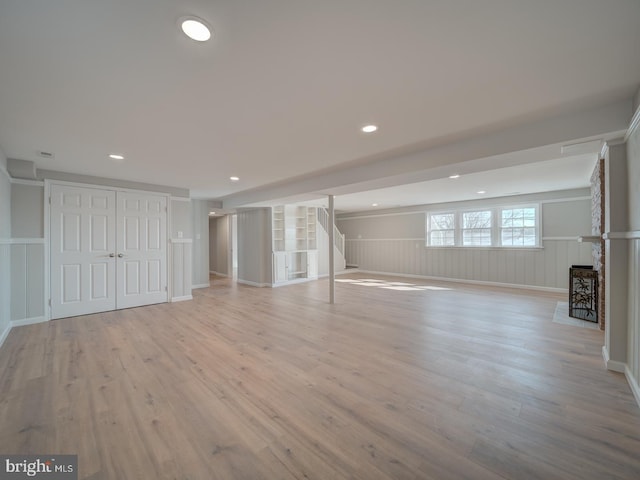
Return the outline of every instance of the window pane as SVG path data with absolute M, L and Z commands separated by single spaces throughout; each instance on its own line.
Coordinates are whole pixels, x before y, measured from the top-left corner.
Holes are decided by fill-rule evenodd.
M 443 230 L 441 231 L 435 231 L 431 232 L 430 239 L 430 245 L 435 246 L 455 246 L 455 238 L 453 229 L 447 231 Z
M 431 230 L 446 230 L 454 228 L 454 213 L 448 213 L 446 214 L 438 214 L 430 215 L 430 226 Z
M 429 231 L 428 233 L 429 245 L 434 246 L 455 246 L 455 213 L 442 213 L 440 214 L 429 214 L 428 219 L 428 225 Z
M 475 212 L 463 212 L 463 229 L 487 228 L 491 228 L 491 211 L 479 211 Z
M 501 212 L 501 231 L 500 236 L 502 246 L 536 246 L 537 241 L 536 208 L 532 207 L 504 209 Z
M 463 244 L 467 246 L 491 246 L 491 229 L 473 229 L 469 230 L 463 230 Z

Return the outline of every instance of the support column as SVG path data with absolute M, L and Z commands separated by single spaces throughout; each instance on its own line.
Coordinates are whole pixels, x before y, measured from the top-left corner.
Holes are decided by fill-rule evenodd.
M 335 236 L 335 226 L 334 195 L 328 195 L 328 212 L 329 216 L 328 220 L 329 250 L 329 304 L 335 304 L 335 261 L 334 257 L 335 241 L 334 234 Z
M 605 265 L 605 344 L 603 348 L 603 354 L 608 369 L 623 372 L 627 361 L 628 262 L 628 246 L 625 237 L 628 226 L 628 201 L 626 147 L 624 140 L 620 139 L 616 141 L 610 141 L 605 148 L 605 256 L 606 260 Z

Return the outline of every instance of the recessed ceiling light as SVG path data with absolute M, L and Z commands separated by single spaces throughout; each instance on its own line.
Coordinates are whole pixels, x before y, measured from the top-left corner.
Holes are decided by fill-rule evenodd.
M 456 179 L 460 177 L 460 175 L 458 174 L 452 174 L 454 175 L 450 175 L 449 178 L 452 179 Z
M 238 181 L 239 181 L 239 177 L 235 176 L 231 176 L 230 179 L 230 180 L 235 182 Z
M 209 211 L 209 216 L 215 216 L 216 214 L 216 212 L 215 211 L 211 211 L 210 213 Z
M 373 207 L 377 207 L 378 205 L 378 203 L 373 203 L 372 205 Z
M 367 133 L 373 133 L 373 132 L 377 131 L 378 127 L 375 125 L 367 125 L 361 128 L 362 132 Z
M 203 20 L 197 17 L 189 16 L 187 17 L 183 17 L 179 20 L 180 28 L 189 38 L 199 42 L 205 42 L 211 38 L 211 30 Z
M 119 154 L 110 154 L 109 157 L 110 158 L 114 160 L 124 160 L 124 156 L 123 156 Z
M 484 194 L 487 192 L 483 190 L 479 190 L 481 191 L 477 191 L 477 194 Z

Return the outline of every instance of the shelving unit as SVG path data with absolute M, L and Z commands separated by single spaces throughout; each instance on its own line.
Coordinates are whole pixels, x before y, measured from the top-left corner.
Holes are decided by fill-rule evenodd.
M 273 250 L 276 251 L 285 251 L 285 212 L 283 206 L 277 206 L 273 208 L 272 217 L 273 221 L 272 228 Z
M 307 250 L 317 250 L 317 236 L 316 232 L 317 218 L 317 209 L 314 207 L 307 207 Z
M 278 284 L 308 280 L 317 277 L 318 268 L 317 243 L 317 213 L 316 208 L 296 205 L 287 205 L 272 207 L 273 283 Z

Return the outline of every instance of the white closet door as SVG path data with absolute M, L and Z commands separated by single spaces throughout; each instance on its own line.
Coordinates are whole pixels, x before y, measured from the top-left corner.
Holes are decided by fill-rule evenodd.
M 56 185 L 52 185 L 51 194 L 51 308 L 52 319 L 111 310 L 116 308 L 115 274 L 116 264 L 115 250 L 116 244 L 116 196 L 114 191 Z
M 167 202 L 166 197 L 125 192 L 118 192 L 117 211 L 118 224 L 117 247 L 117 308 L 125 308 L 156 303 L 166 302 L 168 298 L 167 288 L 166 211 Z

